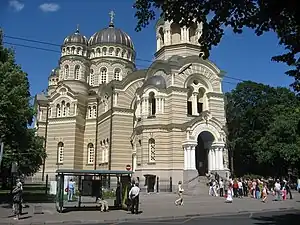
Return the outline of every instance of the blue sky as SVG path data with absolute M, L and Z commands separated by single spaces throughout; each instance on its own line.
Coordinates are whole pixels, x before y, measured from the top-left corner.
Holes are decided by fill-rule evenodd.
M 51 1 L 39 0 L 1 0 L 0 5 L 0 25 L 4 30 L 5 35 L 37 40 L 57 44 L 61 44 L 66 36 L 74 32 L 78 23 L 80 25 L 80 32 L 89 37 L 94 33 L 108 26 L 109 22 L 109 11 L 114 10 L 116 15 L 115 20 L 115 26 L 122 29 L 131 36 L 135 46 L 138 60 L 136 62 L 138 68 L 146 68 L 150 63 L 143 60 L 153 60 L 153 55 L 156 49 L 156 44 L 154 26 L 155 22 L 153 22 L 145 29 L 141 32 L 135 32 L 136 19 L 134 17 L 133 0 L 55 0 Z M 225 36 L 219 46 L 212 49 L 210 60 L 216 63 L 219 68 L 226 71 L 228 76 L 246 80 L 251 80 L 275 86 L 284 86 L 288 87 L 293 80 L 283 73 L 289 68 L 282 64 L 271 62 L 272 56 L 283 52 L 283 48 L 278 45 L 278 41 L 275 34 L 271 33 L 267 33 L 261 37 L 256 37 L 252 31 L 248 30 L 241 35 L 235 35 L 228 29 Z M 60 56 L 58 53 L 14 46 L 17 63 L 21 65 L 24 71 L 28 73 L 31 87 L 31 94 L 33 95 L 47 88 L 47 79 L 52 69 L 56 67 Z M 32 43 L 8 38 L 4 38 L 4 41 L 17 44 L 27 45 L 60 51 L 59 47 Z M 230 90 L 239 82 L 225 77 L 223 85 L 224 92 Z M 231 84 L 225 82 L 231 82 Z

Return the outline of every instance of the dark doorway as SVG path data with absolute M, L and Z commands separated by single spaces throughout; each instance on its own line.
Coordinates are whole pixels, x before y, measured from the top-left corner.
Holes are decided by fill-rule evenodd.
M 205 176 L 206 173 L 208 173 L 208 152 L 214 139 L 213 135 L 209 132 L 205 131 L 198 135 L 196 150 L 195 152 L 196 156 L 196 169 L 197 169 L 200 176 Z
M 147 175 L 144 175 L 145 179 L 145 186 L 147 187 L 147 191 L 148 193 L 150 192 L 154 192 L 156 179 L 156 175 L 149 174 L 145 174 Z

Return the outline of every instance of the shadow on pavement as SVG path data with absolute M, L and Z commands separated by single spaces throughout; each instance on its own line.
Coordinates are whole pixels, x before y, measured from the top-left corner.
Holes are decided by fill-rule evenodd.
M 271 216 L 267 216 L 253 217 L 252 219 L 255 221 L 254 224 L 261 225 L 259 224 L 270 225 L 299 225 L 300 217 L 300 211 L 297 212 Z

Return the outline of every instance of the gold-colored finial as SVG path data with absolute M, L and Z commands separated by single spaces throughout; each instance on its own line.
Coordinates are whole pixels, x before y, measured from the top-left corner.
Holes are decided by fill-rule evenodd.
M 114 23 L 115 12 L 113 11 L 114 10 L 110 11 L 109 16 L 110 14 L 110 25 L 113 25 Z

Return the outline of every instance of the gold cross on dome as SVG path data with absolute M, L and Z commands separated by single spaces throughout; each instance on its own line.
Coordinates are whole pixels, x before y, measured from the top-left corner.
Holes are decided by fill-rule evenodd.
M 112 11 L 114 10 L 110 11 L 109 16 L 110 14 L 110 24 L 113 24 L 115 15 L 114 11 Z

